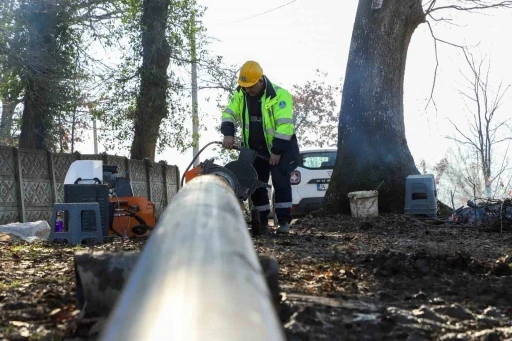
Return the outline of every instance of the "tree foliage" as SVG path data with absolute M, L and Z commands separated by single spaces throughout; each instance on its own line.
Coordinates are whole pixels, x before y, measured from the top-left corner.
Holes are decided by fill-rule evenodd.
M 226 81 L 230 68 L 224 65 L 221 57 L 208 54 L 207 47 L 211 40 L 206 34 L 206 30 L 199 22 L 205 10 L 193 1 L 184 0 L 180 1 L 172 0 L 169 9 L 169 17 L 167 23 L 167 42 L 170 47 L 170 62 L 167 75 L 167 111 L 161 122 L 156 147 L 158 152 L 169 146 L 183 152 L 192 145 L 192 135 L 187 124 L 191 116 L 190 90 L 191 38 L 195 36 L 197 54 L 196 58 L 199 72 L 199 90 L 208 89 L 222 89 L 230 92 L 231 81 Z M 141 110 L 137 108 L 137 99 L 140 93 L 141 68 L 143 52 L 141 37 L 142 1 L 137 0 L 130 3 L 130 10 L 123 15 L 123 26 L 118 28 L 118 34 L 126 39 L 130 49 L 124 51 L 119 67 L 111 70 L 101 77 L 103 88 L 98 98 L 94 113 L 102 122 L 104 129 L 100 135 L 107 149 L 127 149 L 134 139 L 134 124 Z
M 90 34 L 84 30 L 92 25 L 83 25 L 84 21 L 91 23 L 99 16 L 106 18 L 108 14 L 100 10 L 101 5 L 110 6 L 107 1 L 92 0 L 86 1 L 56 0 L 9 0 L 2 4 L 2 33 L 0 39 L 5 42 L 4 49 L 0 49 L 2 75 L 8 75 L 9 82 L 2 81 L 2 102 L 7 102 L 7 94 L 23 101 L 23 112 L 17 125 L 5 128 L 10 135 L 11 130 L 18 130 L 21 140 L 20 147 L 56 150 L 67 150 L 63 143 L 67 138 L 67 132 L 72 131 L 77 127 L 72 125 L 77 122 L 76 112 L 87 90 L 86 83 L 88 75 L 84 53 L 86 39 Z M 2 116 L 12 121 L 13 113 Z M 70 135 L 78 138 L 78 133 Z M 77 81 L 82 84 L 76 86 Z
M 14 22 L 14 0 L 6 0 L 0 4 L 0 100 L 2 103 L 2 109 L 0 125 L 0 144 L 13 144 L 12 138 L 13 118 L 17 106 L 21 101 L 21 95 L 23 88 L 17 73 L 11 62 L 14 57 L 8 55 L 9 42 L 12 37 Z
M 340 86 L 336 85 L 326 84 L 325 79 L 328 75 L 317 70 L 317 78 L 309 81 L 302 85 L 294 85 L 291 90 L 294 102 L 294 108 L 295 128 L 300 147 L 335 147 L 337 144 L 338 126 L 338 113 L 341 96 Z
M 59 131 L 55 132 L 55 118 L 62 113 L 68 113 L 70 104 L 76 101 L 75 94 L 69 86 L 69 81 L 74 78 L 74 63 L 77 53 L 77 47 L 80 43 L 80 34 L 70 24 L 74 14 L 66 2 L 62 3 L 56 0 L 28 0 L 20 2 L 16 15 L 17 19 L 17 26 L 11 48 L 15 53 L 21 57 L 23 63 L 19 67 L 19 75 L 24 88 L 24 106 L 20 136 L 20 147 L 35 149 L 53 149 L 56 143 L 55 138 Z
M 21 130 L 26 147 L 46 148 L 65 151 L 73 148 L 74 142 L 79 142 L 82 135 L 77 130 L 89 131 L 90 115 L 104 123 L 99 134 L 108 150 L 118 150 L 129 147 L 134 137 L 134 124 L 140 109 L 136 109 L 140 89 L 141 65 L 143 56 L 141 36 L 145 28 L 142 24 L 143 0 L 8 0 L 0 4 L 0 92 L 2 103 L 7 103 L 9 98 L 23 99 L 23 118 L 18 126 L 12 125 L 7 130 Z M 202 77 L 208 80 L 204 87 L 213 86 L 217 81 L 222 58 L 208 55 L 205 47 L 209 43 L 202 25 L 191 26 L 191 18 L 199 19 L 205 11 L 192 1 L 184 0 L 165 0 L 170 4 L 168 19 L 164 29 L 171 56 L 170 67 L 166 76 L 167 89 L 163 89 L 168 99 L 167 112 L 157 133 L 159 149 L 169 146 L 184 150 L 191 143 L 185 123 L 189 115 L 190 105 L 186 100 L 189 93 L 190 38 L 192 34 L 196 35 L 199 68 L 203 70 Z

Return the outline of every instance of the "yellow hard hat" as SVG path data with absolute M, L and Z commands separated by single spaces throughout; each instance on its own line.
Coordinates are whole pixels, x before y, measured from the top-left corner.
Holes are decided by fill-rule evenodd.
M 263 71 L 261 67 L 257 62 L 253 61 L 247 61 L 241 68 L 238 80 L 238 84 L 242 87 L 250 87 L 256 84 L 263 75 Z

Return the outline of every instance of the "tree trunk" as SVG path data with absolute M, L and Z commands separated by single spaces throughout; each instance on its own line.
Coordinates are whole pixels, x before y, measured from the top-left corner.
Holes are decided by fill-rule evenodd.
M 485 196 L 489 198 L 492 198 L 493 195 L 492 190 L 491 174 L 490 167 L 486 167 L 486 168 L 483 172 L 484 178 L 485 192 Z
M 23 50 L 23 56 L 26 62 L 26 71 L 21 78 L 25 85 L 24 94 L 24 109 L 22 119 L 19 147 L 31 149 L 51 149 L 49 140 L 56 104 L 59 100 L 60 93 L 59 83 L 63 78 L 61 74 L 65 65 L 59 65 L 62 51 L 59 50 L 58 31 L 59 12 L 54 2 L 49 1 L 30 1 L 26 3 L 23 12 L 24 19 L 29 23 L 28 29 L 29 33 L 25 42 L 26 46 Z
M 37 76 L 30 80 L 29 80 L 25 90 L 24 108 L 23 112 L 19 146 L 20 148 L 35 149 L 47 149 L 47 140 L 50 129 L 49 124 L 51 124 L 52 118 L 52 114 L 50 111 L 46 102 L 49 95 L 45 89 L 45 81 L 40 77 Z
M 17 101 L 12 101 L 4 99 L 2 102 L 2 110 L 0 126 L 0 145 L 5 143 L 10 144 L 12 141 L 12 125 L 14 112 L 16 107 L 19 102 Z
M 406 177 L 411 174 L 419 174 L 406 141 L 403 111 L 403 88 L 407 51 L 413 32 L 420 23 L 425 22 L 425 17 L 420 0 L 384 1 L 381 9 L 371 10 L 371 0 L 360 0 L 354 25 L 343 91 L 339 125 L 337 163 L 324 201 L 323 212 L 330 213 L 350 213 L 348 193 L 353 191 L 374 190 L 379 186 L 379 211 L 384 212 L 403 212 L 404 208 Z
M 484 137 L 480 144 L 481 148 L 481 153 L 482 171 L 484 179 L 485 193 L 485 197 L 492 198 L 491 167 L 492 145 L 490 140 L 489 131 L 489 125 L 490 124 L 486 123 L 484 128 L 485 130 L 481 132 Z
M 140 92 L 137 101 L 137 107 L 134 125 L 134 137 L 131 149 L 131 159 L 137 159 L 148 158 L 154 162 L 157 141 L 161 122 L 167 115 L 167 98 L 168 80 L 167 71 L 170 61 L 170 48 L 166 36 L 166 29 L 170 0 L 143 0 L 143 12 L 141 24 L 143 57 L 141 69 L 141 79 Z

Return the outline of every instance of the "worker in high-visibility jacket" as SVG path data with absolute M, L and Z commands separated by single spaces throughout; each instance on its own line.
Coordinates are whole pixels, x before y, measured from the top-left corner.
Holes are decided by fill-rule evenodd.
M 277 233 L 289 233 L 291 220 L 292 192 L 290 181 L 291 172 L 298 166 L 299 150 L 295 130 L 293 112 L 293 100 L 289 92 L 272 83 L 263 73 L 262 69 L 258 63 L 253 61 L 248 61 L 241 68 L 238 79 L 238 86 L 222 114 L 221 132 L 224 136 L 223 146 L 229 149 L 233 148 L 236 126 L 240 126 L 243 146 L 253 149 L 260 155 L 269 158 L 269 163 L 257 157 L 254 164 L 259 180 L 268 183 L 270 174 L 272 175 L 272 183 L 275 195 L 274 209 L 279 225 Z M 260 213 L 260 233 L 265 234 L 269 233 L 268 218 L 270 210 L 267 188 L 258 188 L 251 197 L 254 206 Z

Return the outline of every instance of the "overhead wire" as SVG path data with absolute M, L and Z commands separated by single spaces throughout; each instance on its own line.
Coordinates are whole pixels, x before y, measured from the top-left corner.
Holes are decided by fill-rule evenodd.
M 279 6 L 260 13 L 244 18 L 239 19 L 234 21 L 222 23 L 217 23 L 220 25 L 232 24 L 241 22 L 255 18 L 274 11 L 280 9 L 284 7 L 292 4 L 296 2 L 298 0 L 293 0 L 289 2 Z

